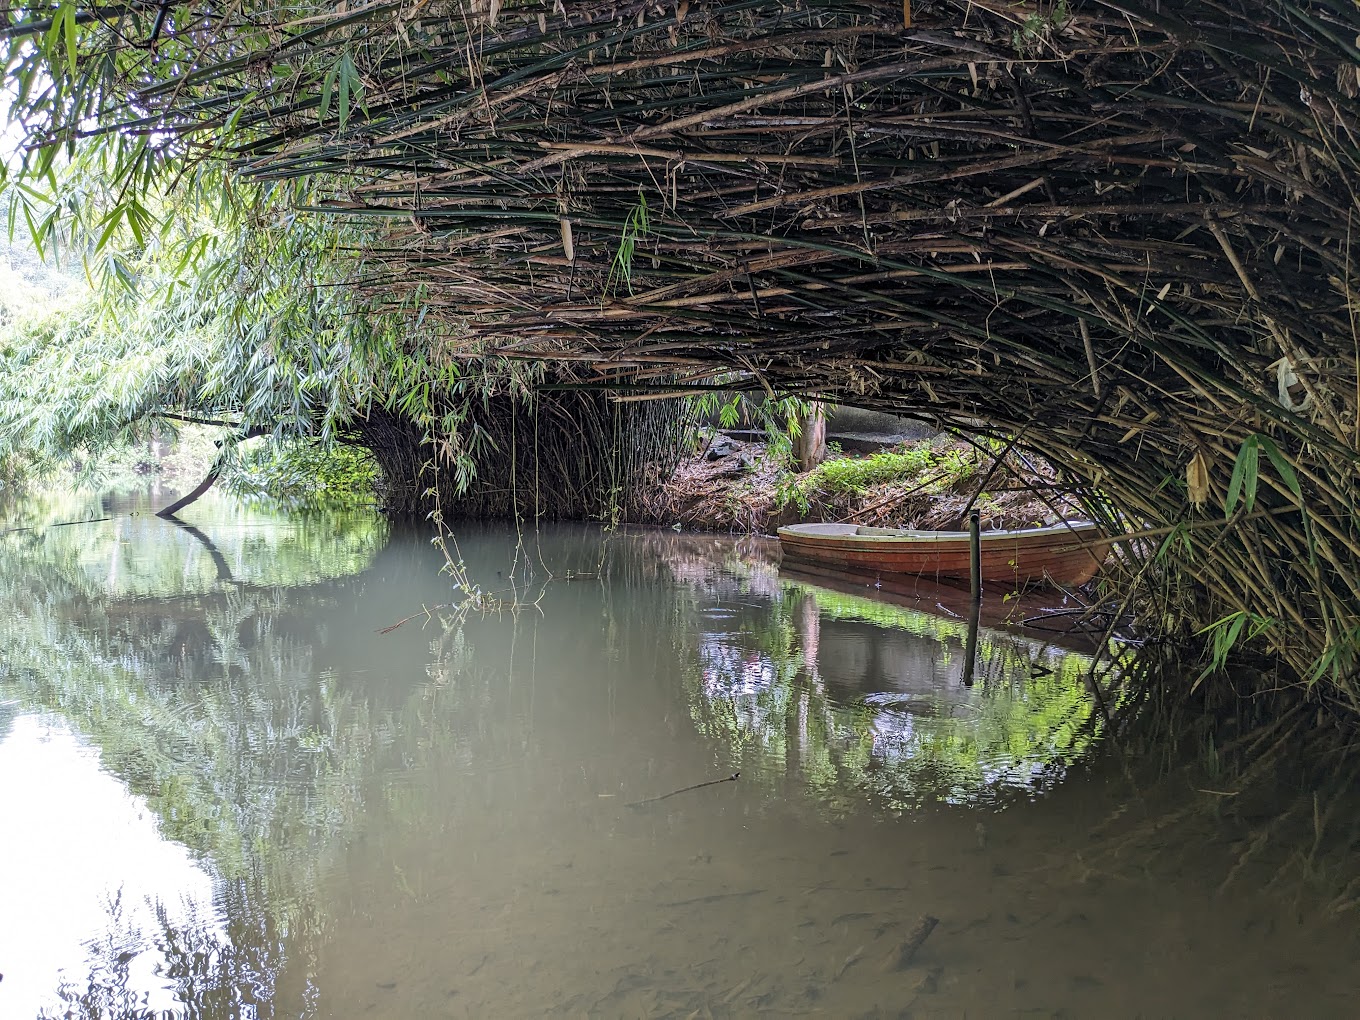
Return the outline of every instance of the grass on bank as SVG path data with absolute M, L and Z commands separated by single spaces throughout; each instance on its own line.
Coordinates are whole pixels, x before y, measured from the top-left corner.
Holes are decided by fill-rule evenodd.
M 810 512 L 813 500 L 819 497 L 865 497 L 876 487 L 893 485 L 910 487 L 927 494 L 938 494 L 948 491 L 977 474 L 977 462 L 971 451 L 957 448 L 939 449 L 932 443 L 922 443 L 906 449 L 881 451 L 864 457 L 839 457 L 827 460 L 808 472 L 788 476 L 776 487 L 775 503 L 780 510 L 794 504 L 804 516 Z

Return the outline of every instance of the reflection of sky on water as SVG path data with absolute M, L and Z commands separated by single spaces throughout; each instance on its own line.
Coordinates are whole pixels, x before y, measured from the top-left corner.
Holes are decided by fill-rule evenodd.
M 84 993 L 92 975 L 137 993 L 139 1006 L 157 1015 L 181 1003 L 159 942 L 163 919 L 178 928 L 214 916 L 213 880 L 184 847 L 163 838 L 147 802 L 101 768 L 98 754 L 55 718 L 26 714 L 15 717 L 0 743 L 0 946 L 0 1017 L 65 1016 L 53 993 L 62 984 Z M 215 921 L 208 926 L 212 934 L 225 939 L 225 929 Z
M 776 670 L 771 658 L 759 652 L 735 647 L 711 635 L 705 635 L 701 642 L 700 659 L 703 671 L 705 689 L 711 696 L 726 695 L 744 703 L 752 702 L 755 697 L 768 689 L 776 676 Z
M 366 714 L 315 660 L 329 632 L 344 663 L 357 643 L 348 618 L 331 628 L 327 615 L 337 594 L 353 594 L 340 579 L 370 566 L 388 539 L 388 524 L 375 514 L 308 515 L 285 519 L 262 510 L 207 503 L 194 505 L 193 526 L 142 515 L 9 534 L 0 544 L 0 596 L 6 606 L 0 652 L 0 693 L 19 699 L 0 712 L 0 1017 L 87 1017 L 312 1015 L 306 965 L 322 924 L 304 901 L 330 863 L 325 840 L 356 812 L 358 762 L 372 746 Z M 290 1005 L 276 1014 L 262 1008 L 281 994 Z

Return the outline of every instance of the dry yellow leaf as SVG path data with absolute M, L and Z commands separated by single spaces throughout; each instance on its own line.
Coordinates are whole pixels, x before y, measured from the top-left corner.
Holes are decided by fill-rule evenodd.
M 1202 451 L 1196 451 L 1186 468 L 1186 478 L 1189 501 L 1196 507 L 1201 507 L 1206 503 L 1209 492 L 1209 465 Z
M 569 219 L 565 217 L 560 217 L 559 222 L 561 233 L 561 238 L 565 256 L 568 262 L 574 262 L 574 248 L 572 227 Z

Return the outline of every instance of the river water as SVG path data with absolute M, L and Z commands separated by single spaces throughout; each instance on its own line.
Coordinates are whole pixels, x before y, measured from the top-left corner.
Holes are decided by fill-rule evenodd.
M 1088 692 L 1089 653 L 1009 628 L 983 627 L 972 682 L 964 682 L 965 625 L 947 596 L 893 597 L 780 573 L 770 542 L 655 532 L 605 534 L 586 527 L 460 529 L 451 556 L 497 603 L 469 612 L 428 535 L 368 514 L 281 515 L 205 502 L 180 525 L 106 505 L 65 510 L 102 520 L 0 536 L 0 1017 L 467 1017 L 1354 1016 L 1355 925 L 1341 874 L 1315 855 L 1291 871 L 1252 839 L 1284 805 L 1259 804 L 1235 827 L 1203 820 L 1240 791 L 1144 783 L 1138 760 L 1108 737 Z M 939 922 L 913 952 L 913 936 L 927 916 Z

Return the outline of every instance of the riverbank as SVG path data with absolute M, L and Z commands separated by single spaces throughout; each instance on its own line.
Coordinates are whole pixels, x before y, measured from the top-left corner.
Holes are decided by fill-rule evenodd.
M 1081 514 L 1062 490 L 1053 468 L 1032 458 L 989 448 L 984 441 L 975 445 L 948 435 L 902 442 L 873 452 L 834 452 L 819 468 L 800 474 L 792 469 L 786 452 L 765 442 L 739 439 L 711 432 L 643 505 L 638 523 L 717 532 L 772 534 L 781 526 L 801 522 L 848 521 L 871 526 L 946 529 L 962 528 L 970 509 L 980 510 L 984 529 L 1016 528 L 1052 524 Z

